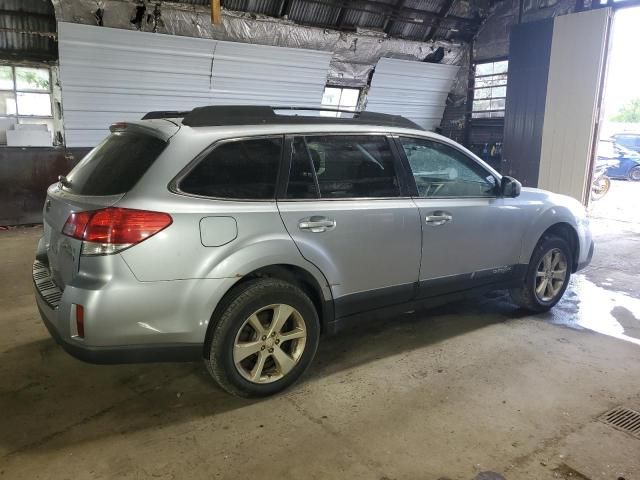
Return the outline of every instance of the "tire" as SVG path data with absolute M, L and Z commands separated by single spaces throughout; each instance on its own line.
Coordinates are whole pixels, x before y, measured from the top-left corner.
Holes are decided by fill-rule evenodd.
M 221 314 L 217 320 L 212 322 L 205 346 L 205 364 L 210 374 L 223 389 L 234 395 L 242 397 L 262 397 L 274 394 L 293 384 L 311 364 L 317 349 L 320 331 L 318 315 L 312 301 L 300 288 L 282 280 L 266 278 L 252 280 L 238 286 L 223 301 Z
M 636 166 L 629 170 L 628 175 L 628 179 L 632 181 L 640 181 L 640 166 Z
M 545 312 L 552 308 L 562 297 L 569 283 L 573 264 L 573 253 L 565 240 L 556 236 L 549 235 L 543 237 L 538 243 L 533 253 L 526 273 L 524 286 L 510 291 L 512 299 L 518 306 L 532 312 Z M 556 258 L 560 258 L 556 270 L 551 270 L 552 274 L 548 273 L 545 264 L 545 259 L 550 254 L 552 265 Z M 564 269 L 563 284 L 559 283 L 558 273 Z M 542 287 L 545 278 L 548 286 L 551 279 L 551 287 Z M 539 270 L 545 271 L 544 275 L 540 275 Z M 554 253 L 560 256 L 555 258 Z M 543 291 L 538 290 L 541 286 Z
M 592 185 L 591 194 L 591 200 L 597 201 L 603 198 L 608 192 L 611 186 L 611 181 L 608 177 L 604 176 Z

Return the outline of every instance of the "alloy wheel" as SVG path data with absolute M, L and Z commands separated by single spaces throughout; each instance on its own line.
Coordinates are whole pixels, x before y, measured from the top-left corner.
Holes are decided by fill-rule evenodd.
M 567 260 L 563 252 L 557 248 L 550 250 L 541 258 L 536 270 L 535 287 L 535 293 L 538 299 L 543 302 L 552 302 L 562 290 L 567 278 Z
M 284 304 L 273 304 L 264 307 L 255 312 L 246 319 L 236 336 L 233 349 L 233 361 L 239 373 L 248 381 L 261 384 L 274 382 L 286 376 L 297 364 L 300 360 L 304 351 L 307 337 L 307 329 L 302 315 L 292 306 Z

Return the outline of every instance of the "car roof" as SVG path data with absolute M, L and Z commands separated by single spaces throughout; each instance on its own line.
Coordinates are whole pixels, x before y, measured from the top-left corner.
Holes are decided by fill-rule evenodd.
M 147 113 L 141 120 L 168 119 L 179 121 L 183 125 L 195 128 L 202 127 L 265 125 L 359 125 L 400 127 L 423 130 L 417 123 L 399 115 L 393 115 L 367 111 L 354 111 L 320 107 L 259 106 L 241 105 L 232 105 L 228 106 L 213 106 L 197 107 L 190 111 L 157 111 Z
M 313 107 L 289 107 L 241 106 L 210 106 L 196 108 L 190 111 L 157 111 L 146 114 L 141 120 L 124 122 L 131 124 L 163 130 L 164 134 L 170 136 L 174 134 L 192 136 L 193 139 L 206 144 L 219 140 L 253 136 L 300 134 L 310 135 L 335 134 L 389 134 L 403 136 L 420 137 L 441 142 L 461 151 L 474 158 L 498 178 L 502 178 L 498 172 L 468 149 L 449 138 L 424 129 L 414 122 L 399 115 L 391 115 L 372 112 L 359 112 Z M 345 114 L 339 117 L 317 115 L 323 111 Z M 277 114 L 283 110 L 286 114 Z M 298 112 L 307 112 L 300 116 Z M 317 114 L 309 116 L 309 112 Z

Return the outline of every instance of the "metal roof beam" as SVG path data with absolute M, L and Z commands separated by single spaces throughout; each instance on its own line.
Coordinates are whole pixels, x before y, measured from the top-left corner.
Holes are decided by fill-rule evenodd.
M 386 34 L 389 34 L 393 25 L 394 22 L 388 17 L 387 18 L 384 25 L 383 30 Z M 398 0 L 394 5 L 393 7 L 393 11 L 397 13 L 403 8 L 406 0 Z
M 433 12 L 404 7 L 396 14 L 394 6 L 371 0 L 358 0 L 358 2 L 375 8 L 375 10 L 371 8 L 367 9 L 350 2 L 348 0 L 344 1 L 336 0 L 299 0 L 308 3 L 322 5 L 335 8 L 346 8 L 351 10 L 380 15 L 392 21 L 396 21 L 415 24 L 428 25 L 424 20 L 434 20 L 439 18 L 437 12 Z M 445 20 L 457 23 L 461 30 L 469 30 L 481 23 L 479 20 L 453 16 L 447 16 Z M 401 15 L 408 14 L 412 14 L 422 18 L 410 18 Z M 294 0 L 285 0 L 289 2 Z
M 456 0 L 444 0 L 443 4 L 438 12 L 438 17 L 431 26 L 425 34 L 422 41 L 427 42 L 433 40 L 434 36 L 441 24 L 443 19 L 446 18 L 448 13 Z
M 401 0 L 403 5 L 399 10 L 397 14 L 404 13 L 410 13 L 423 16 L 427 18 L 431 18 L 433 19 L 440 18 L 439 13 L 407 7 L 404 4 L 404 0 Z M 374 6 L 390 14 L 395 14 L 396 6 L 383 3 L 373 0 L 358 0 L 366 4 Z M 472 19 L 455 16 L 447 16 L 446 20 L 454 21 L 457 23 L 477 26 L 480 22 L 476 19 Z M 303 0 L 308 1 L 310 0 Z
M 337 28 L 340 29 L 343 27 L 345 15 L 348 9 L 348 6 L 351 2 L 348 0 L 346 0 L 345 3 L 340 9 L 338 13 L 337 20 L 336 19 Z
M 281 0 L 278 10 L 278 17 L 282 18 L 289 15 L 291 7 L 293 0 Z

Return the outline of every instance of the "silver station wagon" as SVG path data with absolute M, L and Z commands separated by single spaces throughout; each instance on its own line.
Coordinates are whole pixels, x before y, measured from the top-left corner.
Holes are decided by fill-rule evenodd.
M 110 135 L 65 176 L 48 189 L 44 212 L 44 234 L 38 246 L 33 271 L 38 306 L 50 334 L 72 355 L 95 364 L 203 359 L 212 377 L 226 390 L 239 396 L 264 396 L 278 392 L 298 379 L 313 360 L 322 333 L 334 333 L 347 324 L 450 301 L 470 292 L 509 288 L 516 304 L 538 313 L 554 306 L 566 290 L 571 274 L 589 263 L 594 249 L 584 207 L 571 198 L 521 186 L 515 179 L 500 175 L 472 153 L 447 138 L 426 131 L 402 117 L 365 112 L 342 114 L 270 107 L 212 106 L 185 112 L 152 112 L 139 121 L 113 124 Z

